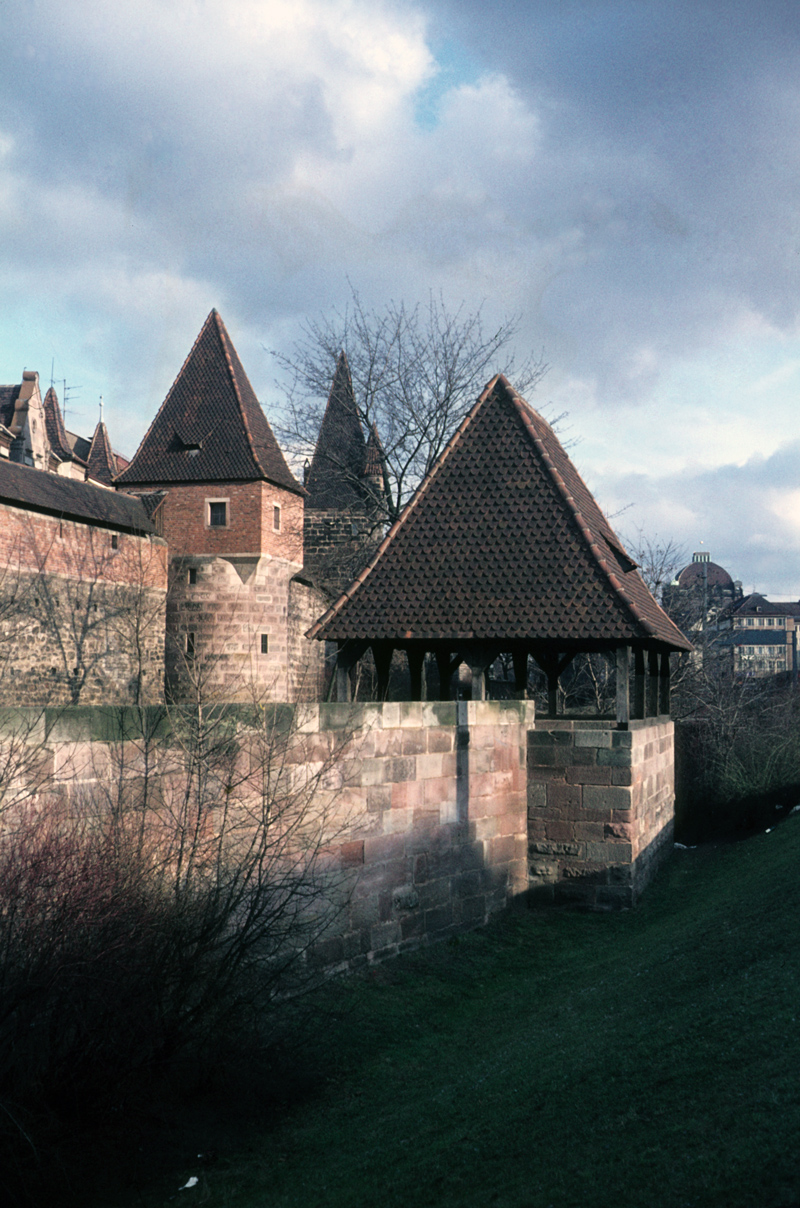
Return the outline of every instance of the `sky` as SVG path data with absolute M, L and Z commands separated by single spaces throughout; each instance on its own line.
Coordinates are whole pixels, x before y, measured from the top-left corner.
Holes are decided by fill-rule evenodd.
M 289 353 L 304 323 L 344 308 L 354 287 L 368 306 L 441 294 L 450 307 L 482 308 L 487 325 L 518 314 L 517 357 L 541 353 L 551 368 L 528 401 L 548 415 L 562 413 L 572 459 L 629 547 L 645 537 L 709 553 L 744 585 L 776 598 L 800 598 L 800 11 L 795 0 L 428 0 L 51 0 L 0 0 L 0 279 L 0 382 L 18 382 L 25 367 L 66 396 L 68 428 L 90 434 L 97 420 L 100 395 L 115 448 L 131 456 L 213 306 L 219 310 L 269 418 L 281 404 L 272 349 Z

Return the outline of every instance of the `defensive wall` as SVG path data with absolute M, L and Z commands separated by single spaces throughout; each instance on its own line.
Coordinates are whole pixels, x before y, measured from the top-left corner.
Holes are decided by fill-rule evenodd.
M 335 923 L 315 950 L 315 960 L 327 967 L 354 967 L 481 924 L 513 898 L 578 904 L 599 909 L 632 905 L 672 844 L 672 723 L 664 718 L 632 723 L 627 731 L 599 722 L 546 719 L 536 725 L 532 701 L 297 705 L 281 765 L 291 782 L 326 768 L 321 787 L 333 806 L 327 821 L 336 836 L 324 851 L 327 865 L 339 871 L 349 890 Z M 55 792 L 79 800 L 109 776 L 109 750 L 125 719 L 125 710 L 76 708 L 44 711 L 31 736 L 42 742 Z M 133 743 L 125 761 L 130 775 L 141 776 Z

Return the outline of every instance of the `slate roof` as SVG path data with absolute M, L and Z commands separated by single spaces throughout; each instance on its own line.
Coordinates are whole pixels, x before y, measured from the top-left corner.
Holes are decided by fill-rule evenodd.
M 346 354 L 342 351 L 338 360 L 326 408 L 305 485 L 308 493 L 305 507 L 312 509 L 345 509 L 364 502 L 360 484 L 365 472 L 366 448 L 361 421 L 356 403 Z
M 549 425 L 517 394 L 502 375 L 489 384 L 406 509 L 390 531 L 372 562 L 306 635 L 321 639 L 540 641 L 551 643 L 662 643 L 673 649 L 688 650 L 692 647 L 652 597 Z
M 116 480 L 118 486 L 170 485 L 168 484 L 266 480 L 298 494 L 304 494 L 288 467 L 217 310 L 212 310 L 132 461 Z
M 4 459 L 0 462 L 0 502 L 58 516 L 63 518 L 95 523 L 107 528 L 136 533 L 151 533 L 155 531 L 141 502 L 137 497 L 115 492 L 54 474 L 47 473 Z
M 111 486 L 117 473 L 117 467 L 105 423 L 100 421 L 95 430 L 87 459 L 87 477 Z
M 52 386 L 46 392 L 43 403 L 46 431 L 51 450 L 60 460 L 72 460 L 73 452 L 68 439 L 56 392 Z
M 751 593 L 742 601 L 726 610 L 726 616 L 754 616 L 758 615 L 769 616 L 787 616 L 800 617 L 800 603 L 794 602 L 783 602 L 773 603 L 759 593 Z M 753 632 L 760 632 L 758 629 Z
M 0 421 L 6 428 L 10 428 L 14 413 L 15 404 L 21 389 L 21 384 L 14 385 L 0 385 Z

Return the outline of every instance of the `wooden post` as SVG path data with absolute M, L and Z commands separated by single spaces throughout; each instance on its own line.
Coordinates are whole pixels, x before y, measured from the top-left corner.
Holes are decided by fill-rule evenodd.
M 636 647 L 634 653 L 634 687 L 632 715 L 636 719 L 643 719 L 645 715 L 646 696 L 645 691 L 645 671 L 644 652 L 641 647 Z
M 661 655 L 661 662 L 659 682 L 659 711 L 661 715 L 669 715 L 671 706 L 670 701 L 670 651 L 664 650 Z
M 439 700 L 450 700 L 450 684 L 453 670 L 451 665 L 449 653 L 445 650 L 437 649 L 435 653 L 439 680 Z
M 423 675 L 425 652 L 416 647 L 412 647 L 407 650 L 411 685 L 411 700 L 420 701 L 425 698 L 424 689 L 424 679 Z
M 336 696 L 338 702 L 350 702 L 352 698 L 350 674 L 351 663 L 347 656 L 347 642 L 339 642 L 336 672 Z
M 627 645 L 617 646 L 616 655 L 616 707 L 617 725 L 619 729 L 628 729 L 630 720 L 629 681 L 629 649 Z
M 515 650 L 512 655 L 514 676 L 515 684 L 515 697 L 520 700 L 527 700 L 528 660 L 528 656 L 527 651 L 521 651 Z
M 377 676 L 377 696 L 379 701 L 385 701 L 388 691 L 393 648 L 391 642 L 374 642 L 372 647 Z
M 656 717 L 659 712 L 659 654 L 657 650 L 651 648 L 648 653 L 647 709 L 647 716 Z

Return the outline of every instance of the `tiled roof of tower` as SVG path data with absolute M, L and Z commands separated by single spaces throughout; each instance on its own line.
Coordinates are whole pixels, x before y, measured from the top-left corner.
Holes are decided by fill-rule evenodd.
M 100 420 L 95 430 L 92 440 L 87 460 L 87 477 L 111 486 L 117 473 L 117 466 L 105 424 Z
M 71 460 L 73 456 L 69 443 L 56 393 L 52 385 L 46 392 L 43 403 L 47 436 L 52 452 L 62 460 Z
M 129 466 L 117 477 L 117 486 L 159 485 L 264 479 L 300 495 L 303 491 L 288 467 L 217 310 L 212 310 L 187 358 Z
M 571 643 L 660 643 L 686 651 L 692 646 L 654 600 L 549 425 L 499 375 L 487 387 L 404 512 L 388 534 L 373 560 L 306 636 L 322 639 L 451 640 L 521 640 Z
M 342 351 L 339 357 L 306 483 L 307 493 L 306 507 L 314 509 L 346 508 L 363 501 L 360 485 L 365 470 L 365 441 L 353 390 L 346 354 Z

